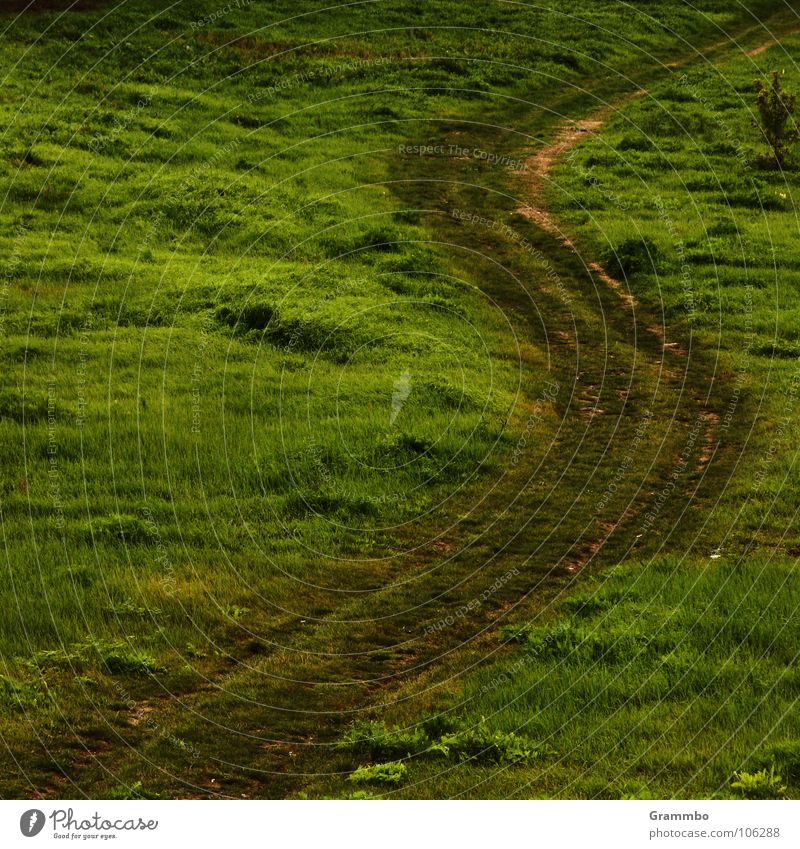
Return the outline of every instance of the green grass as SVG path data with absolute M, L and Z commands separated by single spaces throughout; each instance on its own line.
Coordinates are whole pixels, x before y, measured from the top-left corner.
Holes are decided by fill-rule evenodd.
M 456 701 L 444 707 L 448 719 L 485 736 L 519 735 L 538 756 L 530 762 L 465 762 L 456 754 L 444 752 L 435 761 L 426 755 L 408 727 L 395 735 L 404 740 L 409 773 L 402 796 L 481 796 L 489 795 L 549 797 L 737 798 L 733 772 L 774 767 L 793 797 L 798 795 L 796 702 L 798 690 L 798 652 L 791 623 L 796 616 L 796 600 L 790 589 L 798 574 L 794 562 L 753 558 L 741 563 L 720 560 L 690 564 L 676 557 L 642 563 L 632 562 L 605 573 L 547 612 L 503 652 L 503 660 L 470 677 Z
M 600 696 L 569 737 L 556 732 L 578 670 L 588 671 L 582 692 L 617 693 L 656 661 L 635 625 L 646 591 L 605 625 L 563 602 L 570 629 L 530 633 L 525 624 L 573 585 L 598 533 L 635 498 L 637 523 L 663 482 L 687 440 L 672 419 L 690 423 L 711 374 L 739 374 L 746 326 L 737 308 L 750 302 L 755 333 L 726 456 L 692 479 L 709 518 L 670 500 L 640 543 L 635 522 L 604 546 L 586 570 L 658 551 L 721 550 L 732 564 L 755 544 L 768 549 L 792 518 L 788 425 L 756 485 L 757 463 L 736 458 L 767 456 L 799 351 L 790 299 L 777 310 L 764 241 L 767 231 L 781 253 L 781 298 L 791 298 L 792 176 L 735 174 L 730 136 L 657 67 L 734 31 L 753 41 L 764 35 L 748 11 L 710 0 L 696 9 L 666 1 L 635 15 L 615 2 L 580 2 L 568 15 L 538 7 L 366 4 L 297 16 L 297 4 L 256 2 L 210 23 L 211 1 L 162 7 L 5 16 L 2 171 L 0 351 L 6 379 L 0 392 L 0 503 L 3 539 L 0 706 L 6 748 L 1 795 L 353 795 L 345 776 L 363 767 L 369 792 L 420 795 L 608 795 L 632 793 L 713 793 L 772 749 L 791 793 L 792 734 L 777 722 L 798 682 L 776 670 L 788 601 L 777 589 L 789 563 L 757 574 L 754 604 L 776 591 L 775 616 L 761 626 L 777 647 L 749 661 L 773 696 L 762 720 L 691 780 L 706 752 L 688 749 L 674 770 L 664 748 L 645 744 L 684 709 L 692 733 L 712 699 L 692 689 L 704 672 L 694 637 L 675 663 L 696 671 L 667 699 L 660 679 L 642 695 L 627 748 L 588 768 L 629 714 L 596 735 L 613 697 Z M 560 120 L 630 91 L 638 78 L 662 87 L 629 107 L 560 170 L 550 198 L 591 256 L 609 260 L 638 227 L 657 250 L 657 277 L 632 242 L 623 264 L 647 315 L 658 315 L 662 297 L 671 333 L 701 337 L 688 382 L 662 379 L 658 340 L 637 336 L 613 295 L 591 292 L 581 260 L 516 214 L 525 187 L 503 157 L 519 162 Z M 612 580 L 664 594 L 658 578 L 673 569 L 684 597 L 666 597 L 657 611 L 673 643 L 726 576 L 717 568 L 694 590 L 695 565 L 664 559 Z M 489 693 L 471 666 L 500 649 L 505 633 L 525 646 L 503 650 L 501 669 L 529 650 L 559 707 L 549 713 L 514 682 Z M 714 73 L 700 62 L 689 68 L 743 139 L 753 137 L 738 97 L 747 87 L 747 61 Z M 406 741 L 367 752 L 339 745 L 370 709 L 384 725 L 428 723 Z M 693 322 L 688 325 L 675 250 L 648 194 L 655 188 L 681 227 L 693 273 Z M 437 688 L 461 706 L 451 726 L 428 717 Z M 750 710 L 753 688 L 714 726 L 717 742 Z M 397 720 L 373 708 L 384 688 L 408 695 Z M 405 145 L 464 147 L 474 155 L 413 155 Z M 455 209 L 509 225 L 534 251 L 498 227 L 456 217 Z M 654 420 L 646 450 L 629 452 L 639 424 Z M 746 677 L 745 658 L 728 669 L 725 686 Z M 772 406 L 755 416 L 766 374 Z M 315 783 L 302 777 L 315 771 L 342 775 Z M 728 636 L 715 647 L 719 663 L 733 644 Z M 594 395 L 604 415 L 586 419 Z M 753 577 L 761 559 L 736 566 Z M 742 582 L 722 591 L 732 606 Z M 688 191 L 696 215 L 681 215 Z M 534 707 L 547 717 L 528 728 Z

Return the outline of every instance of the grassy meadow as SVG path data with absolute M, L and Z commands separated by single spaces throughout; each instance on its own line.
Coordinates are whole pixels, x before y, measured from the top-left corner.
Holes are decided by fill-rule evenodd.
M 787 88 L 800 92 L 798 21 L 792 7 L 765 2 L 576 2 L 567 13 L 535 5 L 367 2 L 340 7 L 256 0 L 236 6 L 203 1 L 166 4 L 49 3 L 2 13 L 2 276 L 0 280 L 0 518 L 4 579 L 0 584 L 0 796 L 12 798 L 261 797 L 763 797 L 800 795 L 800 731 L 798 727 L 796 448 L 800 304 L 795 302 L 798 173 L 759 169 L 752 81 L 782 67 Z M 604 122 L 538 176 L 533 161 L 566 121 L 602 113 Z M 549 209 L 571 245 L 522 212 L 531 205 Z M 598 277 L 594 261 L 623 282 L 635 308 Z

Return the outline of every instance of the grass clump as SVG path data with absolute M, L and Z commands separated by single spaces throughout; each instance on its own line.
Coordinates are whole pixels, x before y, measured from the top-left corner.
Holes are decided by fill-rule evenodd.
M 7 676 L 0 676 L 0 708 L 22 711 L 36 707 L 41 704 L 42 696 L 40 690 L 33 684 L 17 680 Z
M 26 664 L 39 671 L 49 668 L 67 668 L 73 671 L 86 669 L 97 664 L 111 675 L 148 676 L 165 670 L 151 654 L 131 646 L 129 641 L 116 641 L 99 640 L 73 644 L 69 647 L 39 650 Z
M 130 649 L 124 646 L 117 646 L 100 652 L 101 662 L 111 674 L 118 675 L 143 676 L 152 675 L 163 670 L 153 656 L 145 652 Z
M 368 757 L 373 760 L 388 758 L 408 757 L 424 750 L 430 742 L 424 730 L 420 728 L 410 732 L 387 728 L 386 723 L 375 721 L 356 723 L 339 742 L 339 747 L 349 750 L 356 754 Z
M 655 242 L 647 236 L 636 238 L 628 238 L 609 251 L 606 256 L 606 264 L 612 274 L 626 278 L 635 274 L 657 272 L 661 257 L 661 253 Z

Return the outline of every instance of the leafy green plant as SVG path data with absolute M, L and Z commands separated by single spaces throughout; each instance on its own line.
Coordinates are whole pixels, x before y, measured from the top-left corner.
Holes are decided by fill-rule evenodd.
M 784 797 L 787 789 L 780 776 L 776 774 L 774 765 L 768 769 L 763 769 L 753 773 L 741 771 L 734 774 L 734 779 L 729 786 L 736 791 L 745 799 L 779 799 Z
M 462 730 L 445 736 L 436 744 L 437 750 L 463 760 L 471 760 L 481 763 L 510 764 L 530 762 L 540 755 L 540 751 L 528 739 L 513 732 L 489 731 L 482 724 L 475 728 Z
M 797 138 L 797 130 L 790 122 L 796 103 L 796 95 L 785 91 L 781 85 L 782 72 L 776 70 L 771 73 L 771 83 L 768 87 L 760 80 L 755 80 L 753 84 L 756 94 L 756 103 L 760 118 L 760 129 L 764 140 L 770 148 L 770 153 L 759 156 L 759 161 L 763 166 L 784 168 L 789 151 L 789 147 Z
M 348 780 L 357 783 L 375 782 L 393 784 L 398 784 L 404 780 L 408 769 L 404 763 L 397 761 L 380 763 L 369 766 L 361 766 L 350 775 Z

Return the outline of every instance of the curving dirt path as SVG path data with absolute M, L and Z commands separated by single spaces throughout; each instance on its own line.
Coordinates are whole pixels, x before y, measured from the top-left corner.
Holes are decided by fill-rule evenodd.
M 525 169 L 521 172 L 524 183 L 524 195 L 529 201 L 517 209 L 518 213 L 532 222 L 535 226 L 557 239 L 565 250 L 579 255 L 578 246 L 547 206 L 546 195 L 553 168 L 567 157 L 574 148 L 592 136 L 600 133 L 609 118 L 639 97 L 647 95 L 647 89 L 638 89 L 612 104 L 606 105 L 588 116 L 575 120 L 566 119 L 554 134 L 552 140 L 541 145 L 525 162 Z M 588 272 L 615 293 L 624 308 L 635 315 L 638 303 L 627 283 L 613 276 L 598 261 L 581 256 L 582 260 Z M 705 406 L 702 400 L 698 399 L 699 413 L 704 425 L 701 450 L 696 459 L 697 470 L 702 471 L 713 458 L 718 446 L 717 434 L 720 421 L 719 414 Z M 665 353 L 674 352 L 687 366 L 690 354 L 677 340 L 669 340 L 662 325 L 648 323 L 643 325 L 645 331 L 659 339 Z M 747 57 L 756 57 L 780 43 L 781 39 L 800 33 L 800 28 L 791 27 L 745 51 Z M 690 55 L 669 64 L 671 71 L 686 66 L 698 56 L 708 56 L 720 50 L 730 49 L 730 41 L 720 41 L 706 47 L 695 56 Z M 759 26 L 746 31 L 762 30 Z M 603 545 L 601 540 L 593 549 Z
M 572 238 L 565 233 L 551 211 L 547 209 L 544 199 L 545 189 L 550 180 L 550 172 L 572 149 L 588 136 L 599 133 L 607 119 L 615 111 L 646 92 L 639 90 L 614 106 L 605 107 L 591 116 L 575 121 L 566 121 L 556 133 L 553 140 L 543 145 L 531 156 L 525 160 L 524 181 L 524 194 L 531 199 L 528 204 L 519 207 L 518 212 L 544 231 L 558 239 L 564 248 L 577 254 L 578 250 Z M 636 305 L 636 300 L 624 284 L 609 274 L 598 261 L 588 260 L 585 265 L 591 273 L 617 293 L 623 305 L 632 310 Z M 664 341 L 665 346 L 676 344 Z

